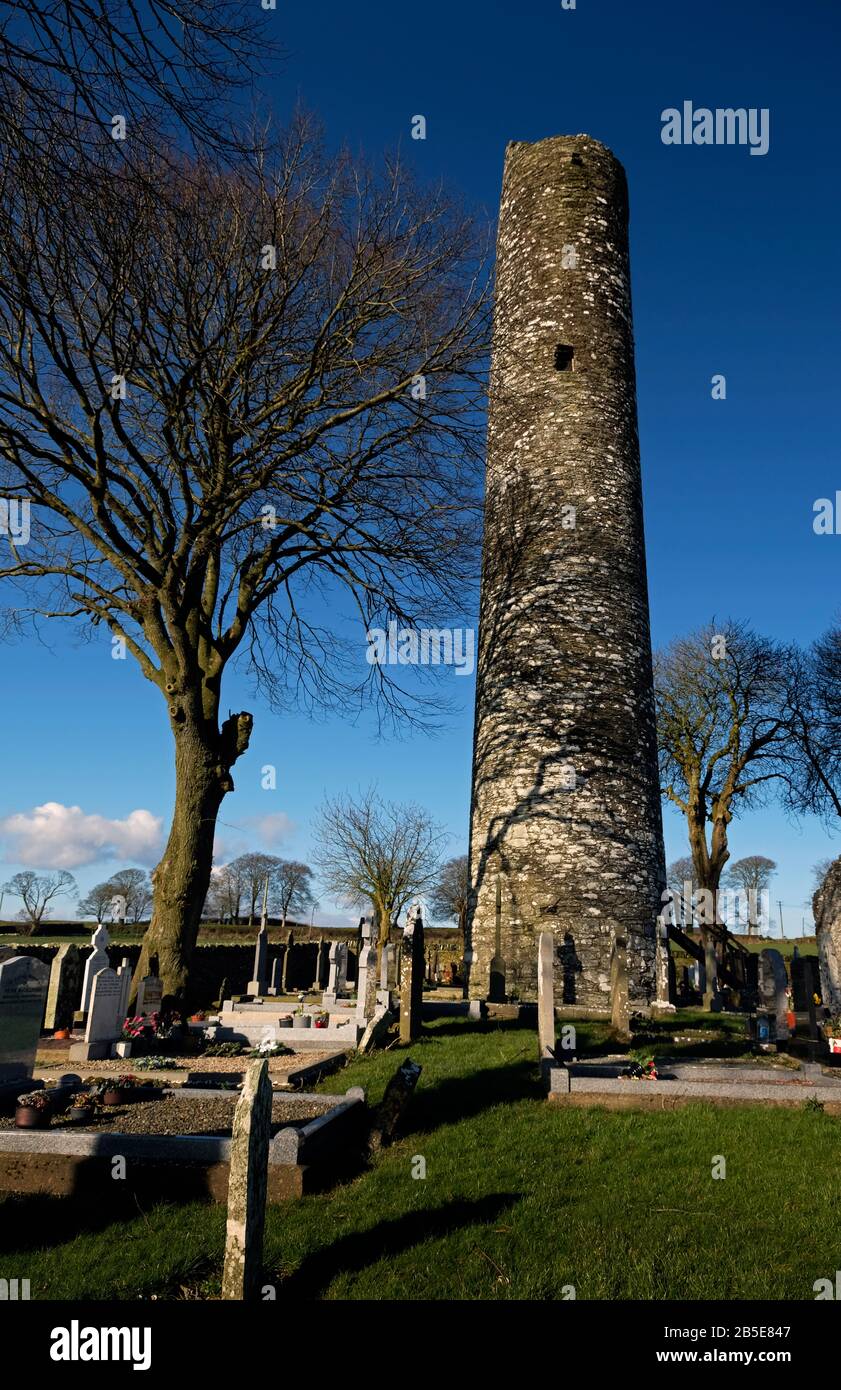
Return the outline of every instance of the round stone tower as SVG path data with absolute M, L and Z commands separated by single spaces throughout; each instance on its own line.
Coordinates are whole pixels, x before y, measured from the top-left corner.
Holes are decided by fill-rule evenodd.
M 625 942 L 630 1003 L 648 1001 L 654 994 L 655 931 L 664 871 L 643 527 L 628 248 L 628 198 L 624 169 L 608 149 L 586 136 L 562 137 L 507 148 L 500 215 L 488 443 L 485 535 L 477 679 L 470 851 L 472 897 L 466 940 L 471 998 L 536 997 L 538 933 L 549 929 L 555 936 L 555 1003 L 609 1010 L 614 942 Z

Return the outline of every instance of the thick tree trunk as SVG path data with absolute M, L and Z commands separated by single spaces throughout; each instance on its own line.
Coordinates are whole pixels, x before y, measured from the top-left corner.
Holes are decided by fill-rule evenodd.
M 719 922 L 718 894 L 721 874 L 728 857 L 726 822 L 720 818 L 715 821 L 713 827 L 711 851 L 707 849 L 706 834 L 706 817 L 700 813 L 688 821 L 689 839 L 697 888 L 712 893 L 714 908 L 714 922 Z M 707 924 L 700 922 L 699 926 L 704 955 L 703 1008 L 710 1011 L 719 993 L 715 931 Z
M 163 982 L 163 993 L 185 1002 L 190 963 L 198 935 L 201 912 L 210 881 L 216 820 L 222 801 L 234 785 L 229 770 L 248 745 L 252 723 L 251 714 L 231 715 L 219 732 L 186 720 L 175 726 L 175 755 L 176 785 L 174 814 L 164 855 L 152 875 L 154 898 L 152 917 L 145 936 L 132 987 L 133 998 L 140 979 L 149 972 L 154 960 Z

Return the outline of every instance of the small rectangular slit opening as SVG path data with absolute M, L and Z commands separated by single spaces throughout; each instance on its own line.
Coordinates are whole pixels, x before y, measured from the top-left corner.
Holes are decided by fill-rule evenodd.
M 555 346 L 554 357 L 554 367 L 556 371 L 563 372 L 570 372 L 574 370 L 574 347 L 567 345 L 560 344 Z

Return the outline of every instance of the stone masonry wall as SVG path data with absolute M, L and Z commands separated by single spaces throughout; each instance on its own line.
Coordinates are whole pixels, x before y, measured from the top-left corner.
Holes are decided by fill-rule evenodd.
M 487 470 L 487 506 L 480 623 L 471 822 L 472 911 L 467 934 L 471 998 L 512 991 L 522 999 L 536 998 L 537 936 L 549 928 L 556 940 L 555 1003 L 608 1009 L 611 952 L 616 935 L 627 937 L 630 1000 L 645 1003 L 654 992 L 655 925 L 664 875 L 643 528 L 627 231 L 628 207 L 625 171 L 609 150 L 587 136 L 508 145 L 500 213 Z

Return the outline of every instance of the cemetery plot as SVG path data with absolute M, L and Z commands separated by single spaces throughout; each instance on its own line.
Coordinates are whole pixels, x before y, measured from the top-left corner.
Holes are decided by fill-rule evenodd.
M 184 1088 L 174 1094 L 98 1107 L 94 1116 L 77 1125 L 67 1115 L 52 1116 L 48 1129 L 16 1130 L 13 1119 L 0 1121 L 0 1192 L 90 1196 L 100 1200 L 121 1200 L 124 1193 L 203 1197 L 226 1201 L 238 1092 Z M 335 1173 L 355 1170 L 361 1160 L 368 1126 L 364 1091 L 355 1087 L 342 1096 L 275 1095 L 270 1094 L 268 1200 L 282 1201 L 328 1184 Z M 113 1156 L 126 1160 L 126 1186 L 107 1181 Z

